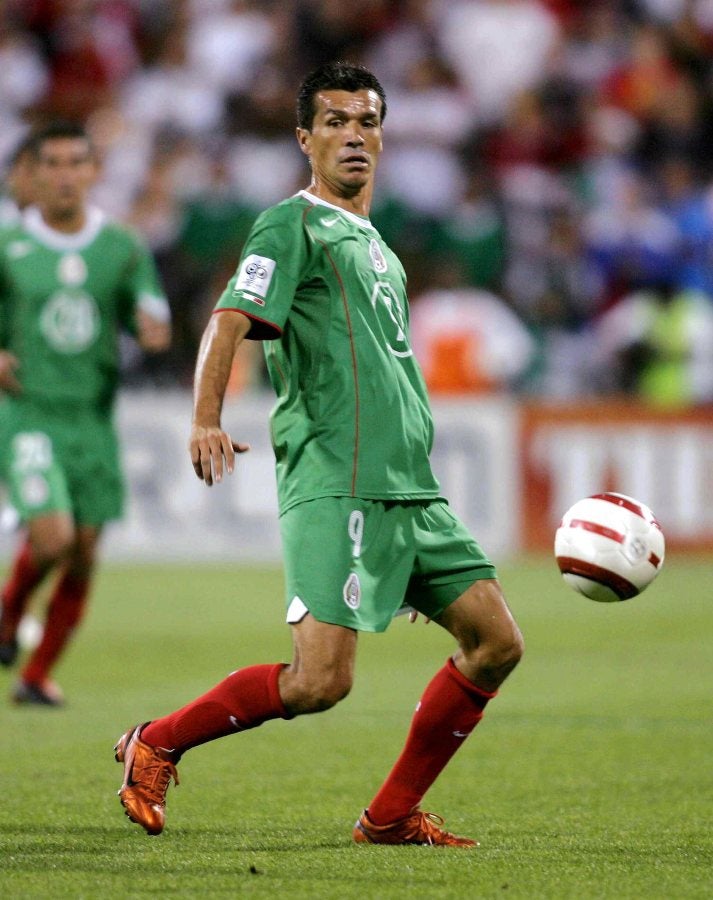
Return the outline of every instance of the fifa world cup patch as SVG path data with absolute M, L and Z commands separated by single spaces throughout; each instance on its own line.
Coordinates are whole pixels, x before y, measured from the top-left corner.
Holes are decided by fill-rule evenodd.
M 243 290 L 263 299 L 267 294 L 276 265 L 276 261 L 256 254 L 251 254 L 244 259 L 241 265 L 237 276 L 233 294 L 238 296 Z
M 346 605 L 353 610 L 359 609 L 361 598 L 361 585 L 357 574 L 352 572 L 345 583 L 343 590 L 343 598 Z

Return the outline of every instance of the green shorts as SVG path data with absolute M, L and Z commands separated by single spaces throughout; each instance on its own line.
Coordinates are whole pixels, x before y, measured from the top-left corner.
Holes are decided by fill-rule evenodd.
M 124 484 L 119 461 L 118 443 L 111 419 L 90 409 L 63 406 L 55 408 L 9 398 L 0 403 L 0 474 L 8 489 L 10 502 L 16 509 L 22 521 L 26 522 L 48 513 L 69 512 L 78 524 L 99 525 L 121 516 L 123 508 Z
M 453 513 L 445 501 L 403 502 L 365 500 L 343 497 L 333 497 L 304 502 L 288 510 L 280 519 L 285 563 L 287 622 L 298 622 L 308 610 L 317 620 L 369 632 L 383 632 L 402 606 L 409 606 L 434 619 L 476 580 L 497 578 L 495 569 L 464 525 Z

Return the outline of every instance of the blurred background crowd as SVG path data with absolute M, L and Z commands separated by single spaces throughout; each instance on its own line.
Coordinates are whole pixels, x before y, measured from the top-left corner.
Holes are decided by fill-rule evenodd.
M 249 228 L 260 210 L 307 185 L 308 173 L 294 138 L 296 89 L 306 72 L 335 57 L 366 64 L 382 80 L 389 104 L 372 221 L 403 261 L 409 278 L 413 340 L 432 391 L 446 394 L 503 390 L 522 396 L 568 399 L 622 394 L 675 409 L 712 402 L 713 388 L 713 0 L 197 0 L 6 0 L 0 6 L 0 158 L 8 160 L 29 126 L 59 117 L 85 122 L 99 150 L 103 170 L 93 198 L 107 213 L 136 227 L 154 252 L 174 315 L 175 345 L 162 359 L 150 362 L 127 349 L 127 378 L 136 384 L 188 385 L 205 319 L 233 270 Z M 259 352 L 236 365 L 234 390 L 263 384 Z

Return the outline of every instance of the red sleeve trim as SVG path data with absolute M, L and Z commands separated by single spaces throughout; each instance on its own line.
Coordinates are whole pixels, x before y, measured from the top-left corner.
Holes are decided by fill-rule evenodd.
M 251 320 L 253 324 L 246 337 L 252 340 L 273 340 L 278 338 L 282 335 L 283 331 L 280 327 L 269 321 L 261 318 L 241 308 L 233 307 L 221 307 L 213 310 L 213 314 L 219 313 L 225 311 L 235 311 L 244 315 Z

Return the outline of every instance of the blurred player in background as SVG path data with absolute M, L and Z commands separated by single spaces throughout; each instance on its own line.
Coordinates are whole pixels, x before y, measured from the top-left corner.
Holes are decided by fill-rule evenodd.
M 170 342 L 170 314 L 150 254 L 127 229 L 112 223 L 86 200 L 97 170 L 93 147 L 84 129 L 72 123 L 54 123 L 32 135 L 28 144 L 36 203 L 25 211 L 17 225 L 0 232 L 0 385 L 0 473 L 27 532 L 0 597 L 0 664 L 11 667 L 18 654 L 17 629 L 32 592 L 53 568 L 58 579 L 50 596 L 43 637 L 26 662 L 11 695 L 15 703 L 57 706 L 63 703 L 62 692 L 49 676 L 83 615 L 91 582 L 102 526 L 122 513 L 123 485 L 112 412 L 119 374 L 118 335 L 122 328 L 134 333 L 145 351 L 164 351 Z
M 237 273 L 229 283 L 204 334 L 196 367 L 194 416 L 189 448 L 196 474 L 211 486 L 234 468 L 234 454 L 249 448 L 233 441 L 220 424 L 222 403 L 235 350 L 245 338 L 264 341 L 270 375 L 279 399 L 272 418 L 285 563 L 287 611 L 294 647 L 293 663 L 250 666 L 233 673 L 206 694 L 170 715 L 126 731 L 116 746 L 116 759 L 125 765 L 120 797 L 128 816 L 153 835 L 164 827 L 166 791 L 181 755 L 194 746 L 265 723 L 328 709 L 348 694 L 352 684 L 358 631 L 383 631 L 405 603 L 450 631 L 460 646 L 424 690 L 401 757 L 352 832 L 356 843 L 475 846 L 477 842 L 444 831 L 441 818 L 418 808 L 423 795 L 484 714 L 484 708 L 521 657 L 522 639 L 497 582 L 494 567 L 442 498 L 429 462 L 433 425 L 423 380 L 409 343 L 404 269 L 368 220 L 386 105 L 382 86 L 367 69 L 336 62 L 314 72 L 302 85 L 298 103 L 298 140 L 313 169 L 310 187 L 262 214 L 250 234 Z

